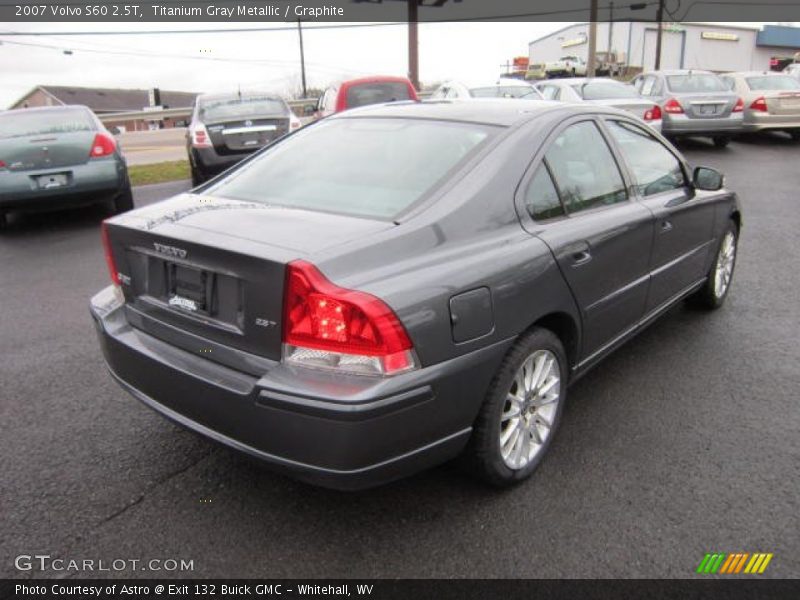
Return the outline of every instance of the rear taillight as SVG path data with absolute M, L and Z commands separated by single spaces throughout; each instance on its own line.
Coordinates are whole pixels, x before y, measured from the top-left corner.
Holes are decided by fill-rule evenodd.
M 109 237 L 107 225 L 104 221 L 101 226 L 101 235 L 105 258 L 111 279 L 114 285 L 119 286 L 120 284 L 120 278 L 115 263 Z
M 7 166 L 5 162 L 1 160 L 0 161 L 0 169 L 5 169 Z
M 649 122 L 650 121 L 658 120 L 662 119 L 662 113 L 661 109 L 658 105 L 654 105 L 651 109 L 647 110 L 644 115 L 644 120 Z
M 207 130 L 204 125 L 198 124 L 193 127 L 191 131 L 191 145 L 196 148 L 208 148 L 212 146 L 212 144 Z
M 768 112 L 768 109 L 765 97 L 761 96 L 763 97 L 759 97 L 751 103 L 750 108 L 753 110 L 763 112 Z
M 97 133 L 92 143 L 90 154 L 90 158 L 104 157 L 113 154 L 116 148 L 116 141 L 110 134 L 104 133 Z
M 355 373 L 387 376 L 414 369 L 417 365 L 412 344 L 399 318 L 382 300 L 368 293 L 341 288 L 332 283 L 313 265 L 305 261 L 294 261 L 287 266 L 283 312 L 284 361 L 291 364 Z
M 302 123 L 298 117 L 296 117 L 292 112 L 290 115 L 289 124 L 290 130 L 292 130 L 299 129 L 302 125 Z
M 731 112 L 735 113 L 742 112 L 744 109 L 744 103 L 742 98 L 738 98 L 734 107 Z
M 670 98 L 664 105 L 664 111 L 670 114 L 680 114 L 684 113 L 684 109 L 678 100 L 674 98 Z

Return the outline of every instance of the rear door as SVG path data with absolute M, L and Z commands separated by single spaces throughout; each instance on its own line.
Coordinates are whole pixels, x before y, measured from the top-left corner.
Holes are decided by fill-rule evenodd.
M 569 122 L 558 131 L 545 151 L 542 165 L 528 189 L 526 202 L 534 219 L 544 224 L 538 234 L 550 247 L 581 311 L 583 322 L 583 357 L 588 357 L 613 343 L 615 339 L 638 322 L 644 312 L 648 283 L 648 270 L 652 239 L 652 214 L 645 207 L 629 198 L 625 181 L 607 139 L 596 121 L 584 117 Z M 559 200 L 560 208 L 541 196 L 552 186 Z
M 646 128 L 627 120 L 607 118 L 605 124 L 624 161 L 633 180 L 632 191 L 642 204 L 654 214 L 655 221 L 652 257 L 650 266 L 651 280 L 646 306 L 647 312 L 654 311 L 703 278 L 712 241 L 714 217 L 714 205 L 709 199 L 694 192 L 684 163 Z

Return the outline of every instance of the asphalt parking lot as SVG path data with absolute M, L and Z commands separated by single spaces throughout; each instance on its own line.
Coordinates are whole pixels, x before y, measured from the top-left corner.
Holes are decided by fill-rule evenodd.
M 775 556 L 763 577 L 800 577 L 800 343 L 800 272 L 796 265 L 800 224 L 800 145 L 778 135 L 737 141 L 722 151 L 700 140 L 680 144 L 691 162 L 720 168 L 743 200 L 744 226 L 734 286 L 725 308 L 712 314 L 679 306 L 573 386 L 563 424 L 547 458 L 530 482 L 503 492 L 481 486 L 450 465 L 368 492 L 342 493 L 311 487 L 271 473 L 240 455 L 172 425 L 124 393 L 105 370 L 87 307 L 88 298 L 109 281 L 99 241 L 100 208 L 15 218 L 0 240 L 0 494 L 3 498 L 0 564 L 1 577 L 39 577 L 41 573 L 16 571 L 13 558 L 22 554 L 43 554 L 70 559 L 193 559 L 192 573 L 124 571 L 118 575 L 220 577 L 691 577 L 706 552 L 772 552 Z M 135 189 L 138 207 L 189 187 L 182 182 Z

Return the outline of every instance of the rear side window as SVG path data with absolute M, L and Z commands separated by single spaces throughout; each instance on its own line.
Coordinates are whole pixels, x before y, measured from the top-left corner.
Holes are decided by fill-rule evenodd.
M 534 220 L 541 221 L 560 217 L 565 215 L 564 209 L 561 203 L 556 189 L 546 165 L 543 163 L 538 169 L 531 182 L 526 192 L 525 199 L 525 206 L 528 213 Z
M 346 104 L 348 108 L 352 108 L 374 104 L 406 100 L 411 98 L 407 84 L 400 82 L 377 82 L 375 83 L 366 83 L 354 85 L 348 88 L 346 94 Z
M 560 89 L 555 86 L 551 86 L 540 86 L 540 91 L 545 99 L 550 100 L 558 100 L 560 96 Z
M 594 81 L 576 87 L 576 91 L 586 100 L 618 99 L 637 98 L 638 94 L 633 86 L 611 81 Z
M 209 194 L 270 205 L 377 218 L 391 219 L 447 178 L 459 165 L 499 128 L 480 125 L 427 120 L 379 118 L 339 118 L 322 121 L 279 142 L 210 189 Z
M 0 112 L 0 139 L 35 135 L 69 133 L 95 130 L 96 126 L 90 114 L 84 109 L 68 108 L 70 109 L 40 110 L 19 110 Z
M 626 122 L 616 121 L 609 121 L 608 125 L 612 135 L 619 145 L 623 156 L 634 176 L 639 194 L 643 196 L 648 196 L 677 189 L 683 188 L 686 183 L 682 167 L 677 158 L 660 142 L 642 128 Z
M 620 172 L 612 153 L 594 121 L 585 121 L 567 127 L 558 137 L 546 152 L 546 159 L 555 180 L 562 199 L 569 213 L 610 205 L 627 200 L 627 192 Z

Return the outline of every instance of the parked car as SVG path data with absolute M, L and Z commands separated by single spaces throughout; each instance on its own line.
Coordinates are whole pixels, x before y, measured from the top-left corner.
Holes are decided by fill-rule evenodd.
M 319 99 L 317 113 L 319 117 L 325 117 L 349 109 L 368 105 L 400 101 L 419 101 L 416 90 L 408 78 L 391 76 L 370 76 L 346 81 L 335 84 L 327 88 Z
M 96 204 L 109 204 L 117 214 L 133 208 L 133 200 L 126 162 L 114 138 L 90 109 L 84 106 L 67 106 L 19 109 L 0 112 L 0 230 L 6 226 L 8 212 L 27 212 L 45 209 L 65 208 Z
M 576 77 L 584 77 L 587 73 L 587 66 L 585 60 L 579 57 L 573 56 L 564 56 L 555 61 L 545 62 L 543 70 L 546 78 L 561 77 L 569 76 Z
M 640 95 L 660 105 L 662 113 L 662 134 L 672 139 L 683 136 L 700 136 L 711 137 L 716 147 L 726 147 L 732 135 L 742 132 L 743 100 L 729 89 L 717 75 L 706 71 L 691 70 L 653 71 L 637 76 L 632 83 Z
M 206 94 L 197 97 L 190 124 L 187 130 L 186 141 L 193 185 L 198 185 L 229 168 L 259 149 L 292 131 L 301 127 L 301 123 L 281 97 L 265 92 Z
M 632 113 L 646 122 L 655 130 L 660 131 L 662 123 L 662 112 L 660 106 L 652 101 L 641 96 L 631 86 L 611 79 L 597 78 L 570 78 L 572 79 L 550 80 L 537 84 L 536 87 L 541 93 L 545 99 L 567 102 L 583 102 L 619 108 Z
M 735 194 L 723 188 L 723 175 L 708 167 L 691 170 L 675 147 L 627 112 L 594 105 L 561 105 L 537 101 L 476 100 L 386 104 L 334 116 L 284 138 L 206 187 L 106 220 L 102 233 L 112 284 L 90 300 L 102 350 L 112 374 L 137 399 L 176 422 L 306 480 L 333 487 L 357 489 L 397 478 L 463 454 L 477 475 L 496 485 L 509 485 L 529 477 L 546 452 L 561 419 L 569 384 L 685 297 L 712 309 L 723 304 L 730 290 L 742 217 Z
M 791 63 L 784 69 L 783 73 L 788 75 L 800 81 L 800 63 Z
M 730 90 L 742 96 L 744 104 L 743 129 L 747 132 L 770 130 L 781 130 L 790 134 L 793 139 L 800 140 L 800 81 L 785 74 L 770 72 L 732 72 L 721 77 Z
M 497 98 L 510 98 L 541 99 L 541 95 L 535 87 L 523 80 L 508 78 L 499 78 L 499 79 L 487 82 L 467 83 L 456 81 L 448 81 L 439 86 L 430 97 L 435 100 L 446 99 Z

